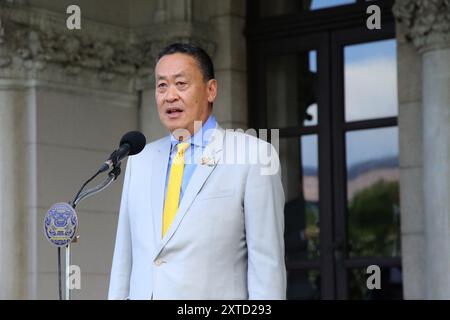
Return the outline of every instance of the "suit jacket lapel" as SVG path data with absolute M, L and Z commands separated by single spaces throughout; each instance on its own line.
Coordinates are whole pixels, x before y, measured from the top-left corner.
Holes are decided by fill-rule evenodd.
M 181 201 L 179 208 L 172 224 L 163 238 L 159 248 L 156 253 L 155 259 L 156 258 L 178 228 L 180 223 L 197 195 L 209 176 L 217 166 L 217 161 L 221 159 L 222 153 L 224 135 L 224 131 L 221 127 L 217 126 L 216 129 L 212 135 L 209 143 L 206 147 L 202 155 L 201 159 L 209 159 L 206 164 L 198 164 L 191 178 Z
M 164 188 L 166 181 L 166 177 L 169 158 L 171 145 L 170 138 L 171 137 L 167 137 L 159 146 L 152 163 L 152 178 L 151 185 L 153 186 L 151 191 L 150 189 L 151 196 L 152 210 L 154 234 L 155 238 L 155 243 L 160 243 L 162 235 L 162 220 L 164 196 Z

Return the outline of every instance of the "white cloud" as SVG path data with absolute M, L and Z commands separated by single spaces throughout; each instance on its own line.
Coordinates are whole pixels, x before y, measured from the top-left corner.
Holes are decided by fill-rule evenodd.
M 397 101 L 397 73 L 395 57 L 390 58 L 380 58 L 368 60 L 360 60 L 357 62 L 347 63 L 345 67 L 345 96 L 346 120 L 351 121 L 378 118 L 383 117 L 396 116 L 398 112 Z

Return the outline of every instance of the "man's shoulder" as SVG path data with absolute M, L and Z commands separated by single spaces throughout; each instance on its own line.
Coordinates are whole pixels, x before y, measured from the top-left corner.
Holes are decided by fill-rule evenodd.
M 134 161 L 138 161 L 144 159 L 145 159 L 149 156 L 150 156 L 159 150 L 167 143 L 168 143 L 169 138 L 170 137 L 166 136 L 157 140 L 147 143 L 142 151 L 138 154 L 134 156 L 133 157 Z
M 170 137 L 167 135 L 163 137 L 154 141 L 147 143 L 144 149 L 144 150 L 148 151 L 152 151 L 160 149 L 162 146 L 170 140 Z
M 226 148 L 235 146 L 238 151 L 242 151 L 246 150 L 251 152 L 264 150 L 264 151 L 273 149 L 273 145 L 264 138 L 268 137 L 264 137 L 258 138 L 256 135 L 256 131 L 244 131 L 240 129 L 224 129 Z
M 240 167 L 243 165 L 249 165 L 249 168 L 256 167 L 260 168 L 260 174 L 265 175 L 272 175 L 280 172 L 280 163 L 276 147 L 277 143 L 274 145 L 266 140 L 265 137 L 257 138 L 255 132 L 245 132 L 242 130 L 227 130 L 225 134 L 225 141 L 223 159 L 223 164 L 236 164 Z

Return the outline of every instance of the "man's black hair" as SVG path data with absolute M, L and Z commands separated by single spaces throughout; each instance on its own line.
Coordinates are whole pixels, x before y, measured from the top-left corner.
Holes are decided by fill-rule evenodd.
M 214 78 L 214 68 L 212 60 L 205 50 L 197 46 L 192 44 L 182 43 L 173 43 L 164 48 L 159 52 L 157 60 L 158 61 L 164 56 L 177 53 L 181 53 L 186 54 L 194 58 L 197 62 L 199 66 L 203 76 L 204 80 L 207 81 Z

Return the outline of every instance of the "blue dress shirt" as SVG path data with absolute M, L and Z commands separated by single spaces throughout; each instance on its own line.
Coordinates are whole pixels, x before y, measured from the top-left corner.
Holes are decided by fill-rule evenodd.
M 180 196 L 180 202 L 182 198 L 192 175 L 202 154 L 211 137 L 213 131 L 216 127 L 217 123 L 215 117 L 211 114 L 200 130 L 195 133 L 194 136 L 187 140 L 190 145 L 186 150 L 184 154 L 185 163 Z M 165 190 L 164 194 L 166 195 L 171 165 L 172 161 L 176 154 L 178 141 L 172 134 L 171 137 L 171 149 L 169 157 L 168 167 L 166 175 Z

